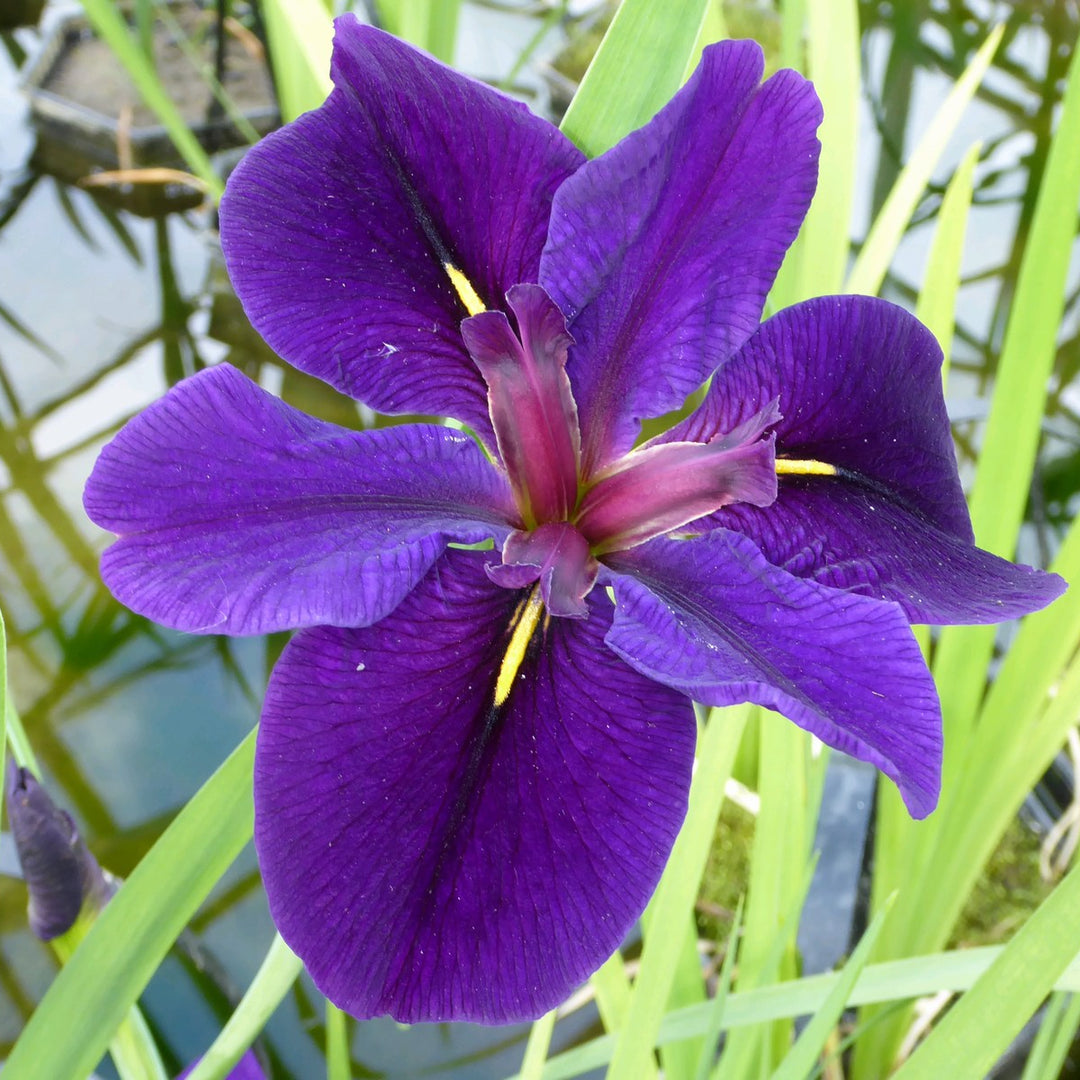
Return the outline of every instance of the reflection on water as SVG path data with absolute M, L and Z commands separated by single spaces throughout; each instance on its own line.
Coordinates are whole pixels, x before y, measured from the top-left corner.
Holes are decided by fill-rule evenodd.
M 101 444 L 127 419 L 187 374 L 225 358 L 302 409 L 352 427 L 379 422 L 336 393 L 280 364 L 248 327 L 224 278 L 209 217 L 196 212 L 148 221 L 109 208 L 86 193 L 29 169 L 34 143 L 14 81 L 27 37 L 11 41 L 0 63 L 0 599 L 8 626 L 12 689 L 54 797 L 71 810 L 100 861 L 118 874 L 128 874 L 178 809 L 255 722 L 266 675 L 280 642 L 187 637 L 157 628 L 114 604 L 97 579 L 97 555 L 105 541 L 81 512 L 81 488 Z M 879 206 L 913 140 L 999 11 L 1011 12 L 1007 36 L 993 71 L 955 142 L 952 165 L 975 137 L 986 143 L 965 266 L 950 396 L 962 447 L 975 448 L 1032 208 L 1032 180 L 1041 176 L 1053 110 L 1078 21 L 1075 7 L 1063 2 L 1009 6 L 914 3 L 862 4 L 866 91 L 862 222 Z M 257 967 L 273 933 L 250 850 L 225 878 L 143 998 L 169 1065 L 177 1069 L 208 1044 Z M 390 1020 L 358 1025 L 353 1043 L 355 1075 L 505 1076 L 520 1063 L 520 1029 L 420 1026 L 405 1037 Z M 1075 290 L 1062 333 L 1038 497 L 1033 500 L 1030 559 L 1042 562 L 1075 506 L 1080 477 L 1080 405 L 1074 379 L 1080 364 Z M 55 972 L 52 957 L 26 930 L 22 886 L 0 875 L 0 1059 L 4 1056 Z M 308 1077 L 322 1073 L 321 1001 L 303 980 L 272 1022 L 261 1045 L 279 1076 Z M 905 241 L 886 291 L 910 306 L 929 244 L 940 185 L 920 210 L 920 221 Z M 524 24 L 511 40 L 523 45 L 536 23 Z M 462 54 L 478 53 L 476 33 L 470 34 Z

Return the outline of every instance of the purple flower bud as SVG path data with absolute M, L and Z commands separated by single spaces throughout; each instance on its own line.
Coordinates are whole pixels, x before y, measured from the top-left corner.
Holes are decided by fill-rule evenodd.
M 71 929 L 83 909 L 98 912 L 116 890 L 115 880 L 103 871 L 84 843 L 70 815 L 56 806 L 31 772 L 8 759 L 6 798 L 9 822 L 29 895 L 28 915 L 31 931 L 45 942 L 51 940 Z

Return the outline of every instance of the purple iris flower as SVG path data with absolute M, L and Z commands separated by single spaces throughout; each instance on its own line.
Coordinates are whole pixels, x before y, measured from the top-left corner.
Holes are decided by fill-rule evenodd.
M 711 46 L 694 75 L 652 122 L 590 162 L 556 129 L 514 102 L 347 16 L 338 21 L 330 100 L 252 149 L 231 178 L 221 209 L 222 241 L 231 276 L 253 324 L 286 360 L 382 412 L 453 416 L 474 434 L 426 423 L 353 433 L 298 413 L 224 364 L 185 381 L 128 425 L 103 452 L 86 490 L 87 513 L 120 538 L 103 556 L 103 577 L 122 602 L 153 619 L 185 631 L 246 634 L 299 628 L 271 674 L 255 761 L 256 844 L 274 921 L 329 998 L 355 1015 L 500 1022 L 533 1017 L 554 1006 L 617 946 L 654 889 L 684 815 L 696 734 L 691 699 L 717 706 L 750 700 L 780 711 L 827 743 L 873 763 L 897 783 L 913 815 L 926 815 L 937 801 L 941 748 L 940 705 L 908 623 L 995 622 L 1042 607 L 1063 590 L 1061 579 L 1002 561 L 974 547 L 940 387 L 941 350 L 920 323 L 887 302 L 855 296 L 811 300 L 758 325 L 768 289 L 815 190 L 820 105 L 809 83 L 787 70 L 760 84 L 763 58 L 752 42 Z M 675 410 L 712 375 L 701 407 L 661 436 L 637 447 L 641 420 Z

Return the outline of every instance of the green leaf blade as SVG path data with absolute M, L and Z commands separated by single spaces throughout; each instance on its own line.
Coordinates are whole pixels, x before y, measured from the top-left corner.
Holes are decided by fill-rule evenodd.
M 43 1077 L 80 1077 L 89 1075 L 105 1051 L 109 1040 L 187 922 L 248 841 L 253 831 L 252 772 L 255 737 L 251 732 L 179 814 L 107 906 L 69 962 L 65 964 L 16 1043 L 4 1069 L 5 1080 L 39 1080 Z
M 669 0 L 664 5 L 646 0 L 624 0 L 618 11 L 564 117 L 560 128 L 589 157 L 597 156 L 653 117 L 670 99 L 681 84 L 688 61 L 693 54 L 706 13 L 707 0 Z

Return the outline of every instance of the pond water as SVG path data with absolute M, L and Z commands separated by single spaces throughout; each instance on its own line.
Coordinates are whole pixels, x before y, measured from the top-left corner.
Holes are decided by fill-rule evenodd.
M 343 398 L 284 368 L 248 328 L 224 277 L 210 215 L 197 211 L 151 220 L 111 208 L 94 195 L 35 171 L 35 134 L 18 83 L 18 67 L 38 38 L 30 31 L 7 37 L 0 59 L 0 600 L 9 632 L 11 689 L 53 795 L 75 818 L 100 862 L 119 875 L 128 874 L 182 805 L 256 722 L 261 692 L 280 641 L 192 638 L 157 628 L 116 605 L 97 580 L 97 556 L 107 540 L 81 513 L 81 490 L 99 448 L 122 423 L 186 374 L 225 358 L 303 409 L 351 426 L 374 422 Z M 968 114 L 940 172 L 941 182 L 972 140 L 983 139 L 985 158 L 969 234 L 949 401 L 963 452 L 977 445 L 1003 325 L 1067 57 L 1077 38 L 1077 12 L 1071 4 L 910 3 L 862 5 L 865 80 L 858 239 L 895 175 L 897 166 L 992 23 L 1007 15 L 1010 30 L 978 100 Z M 169 1066 L 177 1071 L 209 1044 L 263 957 L 273 932 L 250 848 L 242 855 L 151 984 L 143 1001 Z M 499 1077 L 517 1070 L 525 1028 L 421 1026 L 407 1032 L 387 1019 L 354 1026 L 354 1076 Z M 1080 488 L 1080 404 L 1074 382 L 1080 363 L 1076 265 L 1039 475 L 1024 539 L 1026 560 L 1045 563 Z M 0 873 L 0 1060 L 56 972 L 52 954 L 28 933 L 22 884 Z M 279 1077 L 306 1078 L 323 1074 L 321 1001 L 303 979 L 270 1023 L 259 1046 Z M 458 63 L 483 76 L 504 76 L 539 24 L 533 14 L 466 5 Z M 885 294 L 911 305 L 931 236 L 937 196 L 928 198 L 899 256 Z M 557 1031 L 556 1046 L 564 1046 L 595 1022 L 587 1009 Z M 556 30 L 538 52 L 549 57 L 562 38 Z M 11 869 L 11 851 L 0 844 L 0 869 Z

